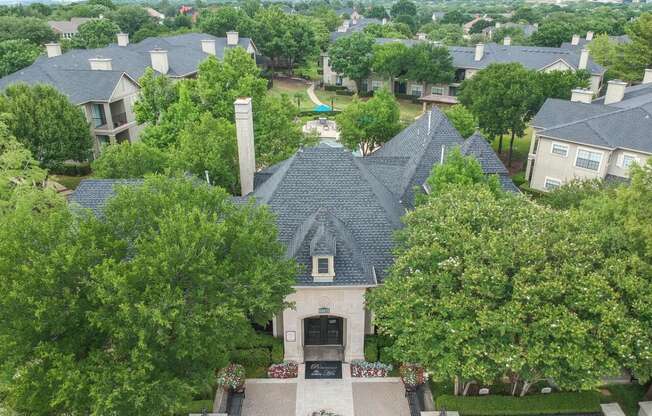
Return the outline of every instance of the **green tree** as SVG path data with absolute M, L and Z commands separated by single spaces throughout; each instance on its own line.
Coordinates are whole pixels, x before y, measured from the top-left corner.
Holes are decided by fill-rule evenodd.
M 642 79 L 645 69 L 652 67 L 652 13 L 642 13 L 638 18 L 626 26 L 626 31 L 632 42 L 621 46 L 622 56 L 615 66 L 617 73 L 627 80 L 637 81 Z
M 373 46 L 373 54 L 372 71 L 377 74 L 387 77 L 389 80 L 390 91 L 393 89 L 394 79 L 400 77 L 404 76 L 409 65 L 409 59 L 410 49 L 402 43 L 398 42 L 391 42 L 383 44 L 377 44 Z
M 471 15 L 462 12 L 458 10 L 454 10 L 447 12 L 444 16 L 440 21 L 440 23 L 445 24 L 450 24 L 461 25 L 472 20 Z
M 3 402 L 17 411 L 38 415 L 62 413 L 144 415 L 177 413 L 183 404 L 214 382 L 215 369 L 227 364 L 232 347 L 252 336 L 250 322 L 265 322 L 286 306 L 283 299 L 291 293 L 297 266 L 285 256 L 285 249 L 278 241 L 273 217 L 269 211 L 252 204 L 236 208 L 225 191 L 189 179 L 151 177 L 138 187 L 121 187 L 105 209 L 103 221 L 70 212 L 62 198 L 20 202 L 14 211 L 0 217 L 0 288 L 3 292 L 0 307 L 4 318 L 0 324 L 0 360 L 3 374 L 12 376 L 12 383 L 3 383 Z
M 643 363 L 637 336 L 643 334 L 648 317 L 636 318 L 617 280 L 622 279 L 632 284 L 648 286 L 643 275 L 631 270 L 623 256 L 605 253 L 596 233 L 600 234 L 600 221 L 586 221 L 581 211 L 551 213 L 546 209 L 512 194 L 495 194 L 481 184 L 452 187 L 442 194 L 434 195 L 404 217 L 406 227 L 398 233 L 399 244 L 394 265 L 383 285 L 369 294 L 367 299 L 380 331 L 394 339 L 393 356 L 402 362 L 421 362 L 435 380 L 456 380 L 456 394 L 465 394 L 472 383 L 492 383 L 507 375 L 513 382 L 512 394 L 525 395 L 533 383 L 550 378 L 563 390 L 589 389 L 599 383 L 603 374 L 610 374 L 622 367 Z M 620 272 L 613 274 L 615 264 Z M 642 339 L 647 342 L 649 331 Z
M 56 39 L 56 36 L 52 30 L 45 21 L 31 17 L 21 18 L 10 16 L 0 16 L 0 41 L 19 39 L 24 39 L 29 41 L 36 45 L 40 45 Z
M 611 40 L 607 34 L 597 34 L 589 44 L 588 47 L 592 59 L 599 64 L 607 68 L 612 68 L 618 59 L 618 48 L 616 43 Z
M 511 165 L 514 138 L 523 134 L 528 120 L 533 116 L 534 102 L 539 99 L 541 93 L 537 90 L 534 76 L 519 63 L 510 63 L 508 64 L 492 64 L 480 71 L 470 79 L 465 80 L 462 85 L 459 96 L 460 102 L 472 112 L 478 121 L 479 127 L 490 135 L 490 137 L 500 136 L 499 153 L 502 153 L 502 136 L 511 131 L 510 145 L 508 158 Z
M 362 33 L 355 33 L 349 36 L 337 39 L 331 46 L 329 50 L 330 65 L 335 72 L 342 74 L 355 82 L 357 91 L 361 91 L 361 83 L 364 78 L 368 77 L 371 72 L 371 68 L 373 61 L 373 51 L 374 39 L 369 35 Z
M 374 97 L 365 102 L 355 98 L 351 104 L 337 117 L 337 122 L 340 133 L 340 139 L 345 146 L 353 150 L 360 150 L 364 156 L 371 153 L 400 131 L 400 112 L 397 101 L 392 94 L 386 90 L 379 90 L 374 93 Z
M 198 22 L 198 26 L 201 32 L 210 34 L 219 37 L 225 37 L 227 31 L 240 31 L 243 23 L 248 17 L 243 11 L 230 6 L 223 6 L 214 11 L 205 12 L 201 14 Z
M 493 26 L 494 24 L 493 22 L 485 19 L 480 19 L 482 20 L 479 20 L 473 24 L 469 31 L 470 34 L 481 34 L 483 30 L 485 28 Z
M 239 184 L 238 177 L 238 166 L 235 129 L 233 124 L 223 119 L 215 119 L 210 113 L 206 112 L 201 117 L 197 123 L 189 125 L 180 134 L 178 146 L 172 152 L 172 167 L 178 171 L 191 173 L 203 179 L 207 172 L 211 184 L 222 187 L 233 194 L 237 193 Z
M 534 45 L 550 47 L 559 47 L 564 42 L 568 42 L 576 32 L 578 34 L 578 29 L 575 25 L 565 21 L 556 21 L 550 20 L 540 25 L 539 29 L 531 36 L 531 40 Z
M 421 43 L 410 48 L 408 55 L 408 60 L 406 78 L 412 80 L 423 83 L 423 92 L 425 92 L 427 83 L 438 84 L 447 84 L 453 80 L 455 71 L 452 58 L 447 48 L 434 46 L 428 43 Z
M 200 118 L 201 111 L 197 103 L 192 100 L 190 88 L 192 84 L 181 81 L 178 86 L 179 97 L 177 101 L 171 104 L 161 115 L 159 123 L 150 125 L 144 128 L 141 134 L 141 140 L 148 145 L 162 149 L 165 149 L 178 143 L 179 137 L 179 133 L 187 126 L 196 122 Z
M 399 0 L 391 6 L 390 12 L 393 19 L 394 18 L 405 15 L 408 16 L 417 16 L 417 8 L 415 3 L 409 0 Z
M 26 40 L 22 39 L 10 40 L 0 41 L 0 77 L 8 75 L 32 64 L 41 53 L 41 49 L 37 46 Z
M 443 43 L 444 45 L 451 46 L 460 45 L 464 44 L 464 34 L 463 30 L 461 26 L 456 24 L 438 24 L 434 29 L 429 32 L 429 38 L 434 41 L 438 41 Z
M 111 43 L 115 42 L 117 33 L 120 33 L 120 27 L 112 21 L 107 19 L 94 19 L 79 26 L 77 35 L 71 39 L 71 45 L 75 48 L 88 48 L 88 49 L 105 47 Z
M 158 124 L 164 111 L 174 102 L 178 100 L 178 95 L 177 84 L 173 83 L 168 77 L 156 75 L 155 71 L 148 67 L 139 81 L 141 89 L 138 100 L 134 106 L 137 122 L 142 123 Z
M 168 163 L 168 156 L 163 151 L 156 147 L 149 146 L 142 142 L 133 143 L 125 142 L 120 144 L 106 146 L 99 157 L 92 162 L 93 177 L 104 178 L 140 178 L 151 173 L 162 173 L 165 169 Z
M 6 121 L 10 131 L 18 140 L 26 146 L 43 167 L 51 167 L 70 159 L 80 161 L 86 161 L 91 156 L 92 140 L 88 123 L 80 108 L 70 102 L 68 98 L 51 86 L 43 84 L 32 86 L 24 84 L 15 84 L 8 87 L 0 98 L 0 110 L 10 114 Z
M 462 137 L 467 138 L 475 132 L 477 123 L 473 115 L 464 105 L 457 104 L 444 111 L 447 117 L 462 136 Z
M 13 136 L 4 122 L 0 120 L 0 215 L 2 215 L 6 203 L 14 189 L 25 185 L 30 186 L 41 185 L 46 177 L 46 171 L 42 169 L 38 166 L 38 162 L 34 159 L 28 149 Z
M 366 25 L 363 29 L 363 32 L 375 38 L 383 38 L 402 39 L 406 39 L 412 36 L 412 32 L 409 28 L 402 24 L 396 24 L 392 22 L 384 25 L 374 23 Z
M 385 7 L 381 5 L 373 4 L 372 4 L 368 11 L 365 14 L 366 17 L 379 19 L 388 18 L 389 16 Z
M 494 30 L 491 40 L 498 44 L 503 44 L 504 38 L 509 36 L 511 39 L 511 45 L 526 45 L 529 41 L 526 37 L 524 32 L 522 28 L 518 27 L 501 27 Z
M 127 5 L 117 8 L 116 10 L 109 13 L 108 18 L 116 23 L 122 31 L 131 35 L 135 34 L 141 27 L 152 20 L 145 9 L 138 5 Z
M 576 88 L 588 88 L 590 85 L 590 74 L 586 70 L 572 71 L 555 71 L 546 72 L 533 72 L 535 86 L 534 94 L 539 93 L 539 100 L 533 99 L 533 104 L 532 113 L 535 114 L 540 108 L 546 98 L 556 98 L 570 100 L 572 94 L 572 90 Z

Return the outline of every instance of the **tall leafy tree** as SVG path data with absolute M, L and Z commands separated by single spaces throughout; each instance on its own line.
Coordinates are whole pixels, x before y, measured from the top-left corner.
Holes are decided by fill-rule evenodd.
M 122 31 L 131 35 L 135 33 L 144 25 L 152 20 L 145 9 L 139 5 L 124 5 L 109 13 L 108 18 L 116 23 Z
M 357 91 L 360 91 L 362 79 L 369 77 L 373 61 L 373 51 L 374 39 L 369 35 L 362 33 L 355 33 L 349 36 L 339 38 L 330 46 L 329 53 L 330 65 L 333 70 L 353 80 L 356 84 Z
M 248 205 L 236 208 L 225 191 L 186 179 L 151 177 L 138 187 L 121 187 L 106 209 L 103 220 L 71 212 L 64 200 L 45 195 L 22 197 L 13 211 L 0 217 L 0 287 L 4 294 L 0 302 L 3 319 L 0 325 L 0 354 L 3 377 L 11 377 L 11 383 L 3 382 L 3 401 L 16 411 L 39 415 L 58 413 L 87 414 L 111 413 L 129 415 L 174 414 L 197 393 L 213 383 L 215 369 L 226 364 L 231 349 L 251 336 L 251 322 L 264 322 L 285 306 L 284 299 L 292 290 L 296 267 L 278 241 L 273 217 L 266 209 Z
M 99 48 L 107 46 L 111 43 L 115 42 L 117 33 L 121 31 L 120 27 L 115 23 L 108 19 L 95 19 L 79 25 L 78 33 L 71 41 L 71 46 L 75 48 Z
M 207 11 L 201 14 L 198 22 L 198 26 L 201 32 L 211 34 L 215 36 L 222 37 L 226 36 L 226 32 L 231 31 L 240 31 L 248 18 L 247 14 L 240 10 L 230 6 L 225 6 L 213 11 Z
M 344 145 L 353 150 L 360 150 L 363 155 L 368 155 L 396 134 L 400 129 L 400 111 L 395 98 L 391 93 L 384 89 L 375 92 L 374 97 L 367 101 L 362 101 L 356 98 L 337 118 L 337 122 L 340 133 L 340 139 Z
M 533 101 L 541 95 L 536 86 L 532 73 L 518 63 L 510 63 L 508 64 L 493 64 L 480 71 L 473 77 L 464 81 L 461 88 L 459 96 L 460 102 L 472 112 L 477 119 L 481 129 L 488 133 L 491 137 L 500 136 L 499 154 L 502 150 L 502 136 L 511 131 L 509 158 L 511 164 L 511 161 L 514 138 L 523 134 L 528 120 L 533 116 Z
M 0 41 L 0 77 L 10 74 L 19 70 L 32 64 L 41 53 L 41 49 L 37 46 L 26 40 L 22 39 L 10 40 Z
M 54 40 L 56 36 L 52 30 L 44 20 L 31 17 L 25 17 L 21 18 L 12 16 L 0 16 L 0 41 L 16 39 L 24 39 L 38 45 Z
M 596 235 L 601 235 L 601 221 L 590 220 L 582 211 L 557 212 L 553 216 L 547 210 L 517 196 L 492 193 L 482 184 L 468 186 L 451 186 L 445 193 L 433 195 L 405 217 L 406 228 L 399 233 L 399 246 L 395 263 L 383 286 L 370 293 L 368 300 L 380 331 L 394 338 L 393 355 L 402 361 L 423 363 L 435 380 L 456 380 L 456 394 L 465 394 L 472 383 L 491 383 L 507 375 L 513 382 L 512 394 L 525 395 L 533 383 L 550 378 L 563 390 L 589 389 L 600 382 L 600 377 L 624 367 L 641 368 L 642 380 L 649 379 L 649 353 L 640 349 L 640 342 L 649 339 L 648 306 L 640 310 L 638 299 L 628 299 L 620 280 L 649 292 L 649 278 L 629 266 L 631 260 L 621 253 L 610 253 Z
M 417 8 L 415 3 L 409 0 L 400 0 L 393 4 L 390 10 L 391 16 L 394 18 L 404 15 L 411 16 L 417 16 Z
M 422 43 L 409 48 L 406 78 L 412 80 L 423 83 L 423 92 L 426 92 L 426 84 L 430 83 L 437 84 L 447 84 L 453 80 L 455 71 L 453 64 L 452 58 L 447 48 L 434 46 L 428 43 Z
M 537 31 L 531 36 L 532 43 L 538 46 L 555 47 L 559 47 L 564 42 L 568 42 L 574 34 L 578 33 L 578 28 L 572 23 L 565 21 L 559 21 L 549 20 L 542 24 L 541 24 Z
M 140 142 L 131 143 L 127 142 L 120 143 L 122 144 L 111 145 L 104 148 L 100 156 L 92 162 L 93 177 L 104 178 L 140 178 L 151 173 L 163 173 L 168 163 L 169 156 L 159 148 Z
M 373 45 L 373 59 L 372 68 L 373 72 L 386 77 L 389 79 L 389 90 L 393 90 L 394 79 L 405 75 L 409 65 L 409 59 L 410 49 L 402 43 L 398 42 L 389 42 L 391 43 Z
M 643 13 L 635 20 L 626 26 L 626 32 L 631 39 L 631 43 L 621 46 L 622 57 L 615 66 L 616 71 L 624 78 L 628 80 L 641 80 L 645 69 L 652 67 L 652 13 Z
M 444 45 L 451 46 L 460 45 L 464 44 L 464 34 L 463 30 L 461 26 L 456 24 L 438 24 L 434 29 L 429 32 L 429 38 L 434 41 L 438 41 L 443 43 Z
M 139 97 L 134 106 L 137 122 L 142 123 L 158 124 L 164 111 L 174 102 L 178 99 L 177 84 L 173 83 L 168 77 L 162 76 L 158 76 L 153 69 L 148 67 L 143 75 L 138 81 L 141 87 Z
M 14 84 L 6 89 L 0 99 L 0 110 L 10 114 L 6 121 L 10 131 L 17 139 L 27 147 L 42 166 L 49 167 L 59 164 L 70 159 L 80 161 L 85 161 L 91 156 L 92 140 L 88 123 L 81 109 L 69 101 L 65 96 L 49 85 L 42 84 L 31 86 L 24 84 Z
M 467 138 L 475 132 L 477 124 L 474 116 L 467 108 L 460 104 L 456 104 L 445 111 L 447 117 L 462 136 L 462 137 Z

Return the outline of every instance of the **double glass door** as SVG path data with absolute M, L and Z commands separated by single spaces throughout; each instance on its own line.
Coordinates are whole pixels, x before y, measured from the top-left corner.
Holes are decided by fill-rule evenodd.
M 329 316 L 321 316 L 317 317 L 304 319 L 304 323 L 305 345 L 342 345 L 343 333 L 343 319 L 341 318 Z

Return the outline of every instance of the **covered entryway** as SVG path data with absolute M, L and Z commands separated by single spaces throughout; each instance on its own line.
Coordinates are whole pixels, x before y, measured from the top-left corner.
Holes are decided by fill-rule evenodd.
M 304 330 L 304 361 L 343 361 L 344 355 L 344 346 L 343 342 L 344 336 L 344 319 L 340 317 L 324 315 L 320 316 L 305 318 L 303 322 Z

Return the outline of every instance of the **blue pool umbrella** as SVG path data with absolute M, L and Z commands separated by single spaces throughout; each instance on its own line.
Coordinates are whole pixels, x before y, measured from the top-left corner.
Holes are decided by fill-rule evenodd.
M 314 107 L 314 111 L 317 112 L 328 112 L 332 111 L 331 107 L 328 105 L 322 104 Z

